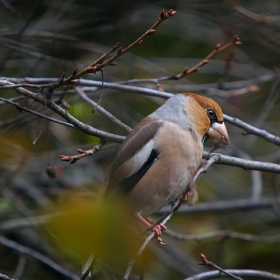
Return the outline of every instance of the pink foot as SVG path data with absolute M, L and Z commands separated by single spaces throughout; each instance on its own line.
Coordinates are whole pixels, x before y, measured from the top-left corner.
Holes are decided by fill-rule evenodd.
M 155 237 L 154 238 L 158 243 L 162 245 L 166 245 L 168 243 L 163 243 L 161 237 L 160 239 L 161 232 L 165 230 L 168 228 L 164 225 L 162 224 L 158 224 L 154 226 L 153 226 L 151 230 L 151 231 L 155 233 Z M 148 228 L 152 226 L 150 222 L 149 222 L 144 218 L 140 215 L 135 216 Z
M 168 244 L 167 243 L 163 243 L 161 238 L 160 237 L 160 236 L 162 232 L 163 231 L 167 229 L 167 227 L 166 226 L 162 224 L 157 224 L 159 225 L 155 225 L 152 229 L 152 230 L 155 234 L 154 240 L 155 239 L 159 244 L 164 245 Z

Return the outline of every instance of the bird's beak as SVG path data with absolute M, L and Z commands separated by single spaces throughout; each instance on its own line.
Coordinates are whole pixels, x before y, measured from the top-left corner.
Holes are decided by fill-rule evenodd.
M 230 141 L 229 138 L 225 124 L 224 125 L 224 122 L 217 123 L 219 122 L 214 122 L 210 127 L 207 133 L 208 137 L 217 144 L 220 145 L 220 144 L 227 145 L 228 145 Z

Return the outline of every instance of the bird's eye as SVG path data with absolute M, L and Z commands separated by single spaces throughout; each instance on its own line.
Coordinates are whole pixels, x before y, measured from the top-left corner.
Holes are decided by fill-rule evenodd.
M 218 122 L 218 118 L 217 117 L 214 109 L 207 109 L 207 114 L 210 120 L 211 124 L 215 122 Z
M 208 117 L 212 120 L 216 118 L 216 114 L 215 114 L 214 110 L 210 109 L 207 109 L 207 113 Z

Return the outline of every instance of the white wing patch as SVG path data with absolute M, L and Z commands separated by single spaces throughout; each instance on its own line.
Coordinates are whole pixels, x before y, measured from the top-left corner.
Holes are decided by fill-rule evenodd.
M 152 139 L 144 145 L 142 149 L 137 152 L 129 161 L 129 164 L 133 165 L 131 171 L 126 178 L 132 175 L 137 172 L 148 159 L 151 153 L 152 149 L 156 148 L 155 147 L 155 143 L 153 139 Z

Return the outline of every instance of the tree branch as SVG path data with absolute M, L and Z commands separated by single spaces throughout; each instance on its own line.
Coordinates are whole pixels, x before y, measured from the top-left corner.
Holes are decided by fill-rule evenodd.
M 231 4 L 233 9 L 240 14 L 245 17 L 254 21 L 265 24 L 278 25 L 280 24 L 280 16 L 273 16 L 267 13 L 258 14 L 251 12 L 247 10 L 241 6 L 238 0 L 228 0 L 228 3 Z
M 129 132 L 132 130 L 130 127 L 121 121 L 105 109 L 99 104 L 95 102 L 86 95 L 86 94 L 81 87 L 75 87 L 76 92 L 77 92 L 82 99 L 91 105 L 96 108 L 97 112 L 98 111 L 107 117 L 112 121 Z
M 263 129 L 260 129 L 253 126 L 245 122 L 244 122 L 237 118 L 232 117 L 228 115 L 224 114 L 224 120 L 240 128 L 244 129 L 247 133 L 248 134 L 253 134 L 262 138 L 263 138 L 269 142 L 270 142 L 276 145 L 280 146 L 280 137 L 272 134 Z
M 207 260 L 206 256 L 204 254 L 200 254 L 201 260 L 202 261 L 197 263 L 200 265 L 205 265 L 216 268 L 217 270 L 226 275 L 234 279 L 240 280 L 244 280 L 242 278 L 238 277 L 231 273 L 226 271 L 212 262 Z
M 29 113 L 38 117 L 41 118 L 51 121 L 55 123 L 59 124 L 72 128 L 76 128 L 75 126 L 69 123 L 64 122 L 54 118 L 50 117 L 46 115 L 41 114 L 33 110 L 27 108 L 19 104 L 8 99 L 3 99 L 5 98 L 0 97 L 0 100 L 5 103 L 12 105 L 19 109 L 19 111 L 23 111 Z
M 224 271 L 238 276 L 251 277 L 256 277 L 264 279 L 273 280 L 280 280 L 280 276 L 276 274 L 271 273 L 264 271 L 259 270 L 239 269 L 225 269 Z M 205 272 L 183 279 L 186 280 L 204 280 L 218 278 L 224 277 L 228 277 L 228 276 L 218 270 L 214 270 L 214 271 Z
M 205 240 L 214 238 L 225 239 L 233 239 L 240 240 L 246 242 L 253 242 L 268 243 L 272 243 L 279 242 L 280 240 L 280 234 L 272 236 L 265 236 L 249 234 L 237 232 L 233 232 L 226 230 L 221 230 L 204 233 L 199 235 L 191 234 L 181 234 L 176 232 L 169 229 L 167 229 L 164 233 L 178 240 L 185 241 L 195 241 L 199 242 Z
M 21 87 L 15 89 L 18 93 L 30 98 L 31 98 L 35 101 L 41 103 L 42 105 L 46 105 L 55 112 L 61 116 L 78 129 L 82 131 L 87 134 L 99 137 L 102 140 L 106 142 L 110 141 L 114 142 L 118 142 L 121 143 L 124 139 L 124 137 L 117 135 L 116 135 L 99 130 L 89 125 L 85 124 L 74 117 L 65 110 L 55 103 L 49 100 L 46 101 L 44 96 L 34 93 L 28 90 Z M 9 84 L 11 85 L 12 83 L 4 80 L 0 80 L 0 85 L 5 84 L 3 85 Z
M 220 43 L 219 42 L 216 46 L 213 51 L 209 54 L 202 60 L 196 65 L 194 66 L 190 69 L 187 68 L 189 67 L 184 68 L 182 72 L 180 74 L 168 76 L 169 77 L 163 77 L 156 80 L 157 82 L 161 81 L 170 80 L 177 80 L 181 79 L 186 76 L 195 72 L 199 71 L 201 67 L 207 64 L 208 64 L 209 60 L 216 54 L 222 51 L 231 46 L 235 45 L 239 45 L 241 44 L 240 39 L 237 35 L 235 36 L 234 36 L 232 40 L 223 46 L 222 47 Z
M 204 152 L 203 157 L 203 158 L 207 159 L 213 157 L 211 156 L 218 157 L 218 158 L 215 163 L 218 164 L 222 164 L 232 166 L 239 167 L 245 170 L 256 170 L 275 173 L 280 173 L 280 165 L 278 164 L 273 163 L 256 161 L 239 158 L 221 154 L 215 153 L 209 154 L 208 152 Z
M 104 142 L 100 142 L 100 143 L 96 145 L 96 146 L 89 150 L 85 151 L 81 149 L 76 149 L 77 152 L 81 154 L 77 155 L 71 156 L 60 155 L 59 157 L 61 161 L 65 161 L 71 163 L 69 164 L 74 164 L 74 163 L 82 158 L 87 157 L 85 156 L 90 156 L 94 154 L 99 151 L 103 146 L 106 143 Z
M 253 198 L 237 199 L 233 200 L 221 201 L 202 202 L 191 207 L 190 208 L 188 204 L 184 204 L 177 210 L 176 214 L 199 213 L 208 213 L 219 212 L 247 210 L 261 209 L 274 208 L 274 203 L 275 197 L 268 197 L 255 200 L 251 199 Z M 168 212 L 170 206 L 165 206 L 157 212 L 158 216 Z M 280 198 L 275 198 L 278 199 Z
M 32 249 L 22 245 L 9 239 L 2 236 L 0 236 L 0 243 L 1 245 L 11 249 L 22 254 L 30 257 L 48 266 L 52 269 L 65 276 L 71 279 L 75 280 L 79 280 L 79 276 L 68 270 L 64 268 L 47 257 L 40 253 Z

